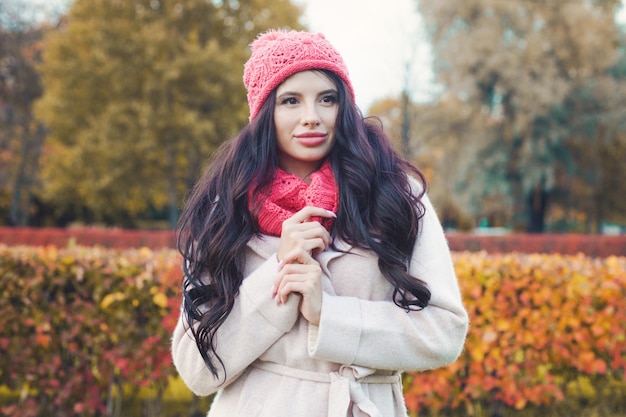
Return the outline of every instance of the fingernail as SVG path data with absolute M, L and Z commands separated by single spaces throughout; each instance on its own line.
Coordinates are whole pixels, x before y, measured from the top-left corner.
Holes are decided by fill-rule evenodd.
M 284 263 L 282 260 L 278 262 L 278 270 L 280 271 Z
M 330 210 L 326 210 L 328 214 L 329 214 L 333 217 L 336 218 L 337 216 L 334 212 Z
M 275 297 L 274 290 L 275 292 L 275 287 L 276 286 L 272 285 L 271 290 L 271 297 L 273 298 Z

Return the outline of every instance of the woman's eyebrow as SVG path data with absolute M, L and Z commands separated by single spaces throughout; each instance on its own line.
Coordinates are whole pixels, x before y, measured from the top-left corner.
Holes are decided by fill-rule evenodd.
M 320 92 L 318 95 L 323 95 L 331 93 L 333 93 L 337 94 L 339 90 L 331 88 Z
M 278 97 L 287 96 L 300 96 L 303 94 L 302 93 L 294 91 L 286 91 L 279 94 Z M 338 93 L 338 90 L 334 89 L 330 89 L 324 90 L 317 93 L 318 96 L 321 95 L 332 93 Z
M 299 96 L 303 94 L 298 92 L 292 91 L 286 91 L 279 94 L 278 97 L 287 96 L 285 95 L 295 96 Z

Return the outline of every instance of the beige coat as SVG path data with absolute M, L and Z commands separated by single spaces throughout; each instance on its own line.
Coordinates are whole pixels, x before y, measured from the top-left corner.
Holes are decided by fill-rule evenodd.
M 371 252 L 335 242 L 340 249 L 350 249 L 349 254 L 328 250 L 317 256 L 323 272 L 322 283 L 324 292 L 319 326 L 309 324 L 298 312 L 299 297 L 291 295 L 286 303 L 278 305 L 271 297 L 271 289 L 278 270 L 276 255 L 280 238 L 273 237 L 253 238 L 248 245 L 245 278 L 233 310 L 217 333 L 217 350 L 226 367 L 227 379 L 215 380 L 203 362 L 195 343 L 180 319 L 173 335 L 172 354 L 174 363 L 183 380 L 195 394 L 202 396 L 218 392 L 209 412 L 208 417 L 347 417 L 403 417 L 407 415 L 403 399 L 400 371 L 433 369 L 454 362 L 462 350 L 468 327 L 468 316 L 463 306 L 447 243 L 433 207 L 425 197 L 426 210 L 421 233 L 414 249 L 410 267 L 411 273 L 425 281 L 432 293 L 430 304 L 421 311 L 406 312 L 392 302 L 393 288 L 379 271 L 376 256 Z

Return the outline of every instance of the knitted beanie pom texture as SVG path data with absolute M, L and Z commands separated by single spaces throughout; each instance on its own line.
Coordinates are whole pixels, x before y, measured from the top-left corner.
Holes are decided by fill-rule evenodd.
M 350 80 L 348 70 L 340 54 L 321 33 L 312 33 L 301 31 L 292 31 L 273 30 L 260 34 L 250 46 L 252 51 L 250 58 L 245 64 L 243 80 L 247 91 L 247 98 L 250 111 L 249 121 L 252 121 L 258 114 L 264 102 L 273 89 L 277 87 L 287 78 L 297 72 L 314 69 L 322 69 L 331 71 L 338 75 L 345 83 L 353 100 L 355 99 L 354 89 Z

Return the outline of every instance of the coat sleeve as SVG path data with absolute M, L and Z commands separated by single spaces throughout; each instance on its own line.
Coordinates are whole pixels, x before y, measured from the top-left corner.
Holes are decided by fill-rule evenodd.
M 392 300 L 384 301 L 373 301 L 352 297 L 324 294 L 319 326 L 309 325 L 309 353 L 312 357 L 347 365 L 355 365 L 378 369 L 407 371 L 433 369 L 454 362 L 462 352 L 469 323 L 468 316 L 463 304 L 448 245 L 439 220 L 428 198 L 424 196 L 426 212 L 422 222 L 422 230 L 414 246 L 410 268 L 411 274 L 426 282 L 431 292 L 431 299 L 427 307 L 419 311 L 408 312 L 394 304 Z
M 278 305 L 271 297 L 271 287 L 278 271 L 278 264 L 274 255 L 244 279 L 232 310 L 226 320 L 219 328 L 216 335 L 217 352 L 224 365 L 224 370 L 217 359 L 213 359 L 219 371 L 218 379 L 212 375 L 201 356 L 192 334 L 181 315 L 173 333 L 171 348 L 173 362 L 180 376 L 191 391 L 200 396 L 209 395 L 226 386 L 236 379 L 253 362 L 284 334 L 292 328 L 298 317 L 298 297 L 290 297 L 285 304 Z

